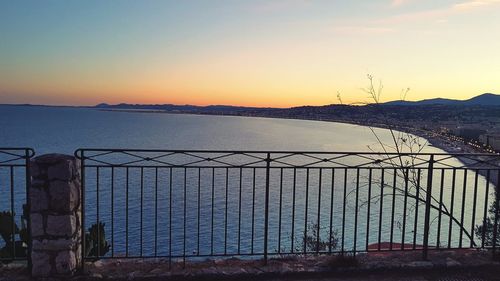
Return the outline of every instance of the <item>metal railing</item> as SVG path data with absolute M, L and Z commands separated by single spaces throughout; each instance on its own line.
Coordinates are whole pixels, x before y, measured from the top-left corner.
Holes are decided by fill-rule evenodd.
M 341 152 L 163 150 L 102 149 L 79 149 L 75 153 L 82 163 L 83 203 L 83 228 L 102 224 L 90 231 L 100 237 L 106 235 L 107 243 L 92 243 L 98 249 L 84 251 L 83 258 L 142 258 L 195 259 L 232 256 L 267 259 L 272 256 L 369 252 L 374 251 L 422 251 L 425 259 L 430 249 L 489 248 L 496 250 L 499 212 L 496 190 L 500 174 L 500 156 L 495 154 L 426 154 Z M 84 250 L 92 246 L 84 244 Z
M 30 245 L 29 232 L 29 213 L 26 208 L 29 198 L 30 170 L 29 172 L 30 160 L 34 155 L 33 149 L 29 148 L 0 148 L 0 237 L 0 262 L 9 262 L 15 260 L 29 260 Z

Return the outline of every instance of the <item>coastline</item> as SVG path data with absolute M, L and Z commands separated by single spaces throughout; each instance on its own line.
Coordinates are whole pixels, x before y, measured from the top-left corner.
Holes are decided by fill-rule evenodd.
M 221 116 L 249 117 L 294 120 L 317 121 L 339 123 L 385 129 L 391 129 L 412 134 L 427 140 L 429 146 L 435 147 L 451 154 L 469 153 L 474 154 L 489 154 L 494 155 L 479 148 L 475 148 L 463 142 L 450 139 L 443 135 L 431 131 L 427 131 L 420 129 L 398 126 L 391 127 L 385 124 L 372 124 L 347 120 L 321 119 L 293 118 L 288 118 L 259 115 L 251 116 L 247 115 L 227 114 L 217 114 L 188 112 L 172 112 L 157 110 L 150 110 L 110 109 L 102 109 L 96 108 L 96 110 L 103 111 L 117 112 L 136 113 L 172 114 L 206 115 Z M 470 167 L 477 162 L 471 159 L 462 157 L 457 157 L 457 159 L 463 163 L 465 168 Z M 495 186 L 499 186 L 499 178 L 497 173 L 490 173 L 490 180 Z M 478 173 L 486 178 L 487 176 L 486 170 L 482 170 L 478 169 Z M 500 167 L 500 162 L 498 161 L 493 165 Z M 477 164 L 473 167 L 477 168 Z

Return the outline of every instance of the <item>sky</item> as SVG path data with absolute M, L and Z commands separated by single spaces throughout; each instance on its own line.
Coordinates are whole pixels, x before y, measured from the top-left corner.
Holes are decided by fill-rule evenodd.
M 367 86 L 366 74 L 371 74 L 384 85 L 381 101 L 400 99 L 402 89 L 409 87 L 408 101 L 439 97 L 465 99 L 487 92 L 500 93 L 500 0 L 371 0 L 367 1 L 323 0 L 188 0 L 184 1 L 154 0 L 80 0 L 0 0 L 0 103 L 21 103 L 67 105 L 93 105 L 99 103 L 164 103 L 204 105 L 213 104 L 282 107 L 339 103 L 337 93 L 341 94 L 343 103 L 369 102 L 370 98 L 360 89 Z

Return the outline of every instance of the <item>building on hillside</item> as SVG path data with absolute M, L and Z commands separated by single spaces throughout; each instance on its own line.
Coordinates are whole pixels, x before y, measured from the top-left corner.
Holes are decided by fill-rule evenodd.
M 459 137 L 470 140 L 479 140 L 480 136 L 486 133 L 486 130 L 473 126 L 471 127 L 458 127 L 453 130 L 453 134 Z
M 500 135 L 498 135 L 482 134 L 479 139 L 481 143 L 482 143 L 492 148 L 497 151 L 500 151 Z

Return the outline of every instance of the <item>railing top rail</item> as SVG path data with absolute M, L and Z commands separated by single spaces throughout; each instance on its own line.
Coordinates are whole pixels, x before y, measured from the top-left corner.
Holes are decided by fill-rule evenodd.
M 498 157 L 500 160 L 500 154 L 490 153 L 428 153 L 386 152 L 360 151 L 318 151 L 296 150 L 214 150 L 172 149 L 130 149 L 126 148 L 122 149 L 112 148 L 108 149 L 104 148 L 80 148 L 75 151 L 75 156 L 80 159 L 81 155 L 81 152 L 133 152 L 165 152 L 182 153 L 186 152 L 201 153 L 233 153 L 237 154 L 248 153 L 258 153 L 265 154 L 269 153 L 274 154 L 335 154 L 358 155 L 377 155 L 410 156 L 415 155 L 428 156 L 432 155 L 441 156 L 481 156 Z
M 19 163 L 24 163 L 24 159 L 25 160 L 32 158 L 35 154 L 35 151 L 31 148 L 23 147 L 0 147 L 0 165 L 25 165 Z
M 35 152 L 33 148 L 27 147 L 0 147 L 0 152 L 17 152 L 15 151 L 24 152 L 28 152 L 29 157 L 31 157 L 35 155 Z

